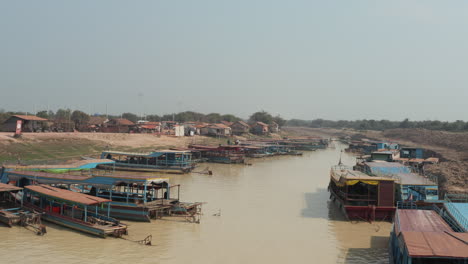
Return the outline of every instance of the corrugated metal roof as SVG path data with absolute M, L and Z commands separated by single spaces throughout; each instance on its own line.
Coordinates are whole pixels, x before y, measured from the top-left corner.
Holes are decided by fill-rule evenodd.
M 48 119 L 46 119 L 32 115 L 14 115 L 11 117 L 16 117 L 20 119 L 31 121 L 48 121 Z
M 63 189 L 53 187 L 46 185 L 28 185 L 30 186 L 25 186 L 25 188 L 34 192 L 51 197 L 56 198 L 67 201 L 69 201 L 85 205 L 94 205 L 107 202 L 111 202 L 111 200 L 84 194 L 71 191 Z
M 409 231 L 428 232 L 451 232 L 453 231 L 450 227 L 435 211 L 431 210 L 404 209 L 399 209 L 397 212 L 397 220 L 395 224 L 397 225 L 397 232 Z
M 268 126 L 268 125 L 262 122 L 256 122 L 256 124 L 263 126 Z
M 407 247 L 409 256 L 414 257 L 429 257 L 458 258 L 468 258 L 468 233 L 442 232 L 422 232 L 406 231 L 402 233 L 403 239 Z
M 17 191 L 21 190 L 22 188 L 7 184 L 0 183 L 0 192 L 4 192 Z
M 115 119 L 111 119 L 118 125 L 126 125 L 130 126 L 135 124 L 131 121 L 127 119 L 122 118 L 119 118 Z

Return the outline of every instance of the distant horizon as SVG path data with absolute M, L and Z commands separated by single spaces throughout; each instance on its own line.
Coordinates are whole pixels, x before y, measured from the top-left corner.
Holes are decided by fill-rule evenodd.
M 426 119 L 419 120 L 407 118 L 404 118 L 400 120 L 382 119 L 368 119 L 364 118 L 350 119 L 328 119 L 319 117 L 315 118 L 308 119 L 292 118 L 287 118 L 280 114 L 280 118 L 281 117 L 288 121 L 292 120 L 311 121 L 318 120 L 335 121 L 333 122 L 342 121 L 355 121 L 370 120 L 381 121 L 383 120 L 393 122 L 401 122 L 407 119 L 410 121 L 419 122 L 430 121 L 434 121 L 447 122 L 452 123 L 458 121 L 468 122 L 467 120 L 454 120 L 452 121 L 448 120 Z M 141 120 L 145 120 L 146 116 L 155 115 L 161 117 L 165 115 L 171 115 L 186 112 L 193 112 L 202 114 L 206 115 L 214 113 L 222 115 L 233 115 L 244 120 L 248 120 L 251 114 L 259 111 L 252 112 L 249 116 L 245 117 L 239 116 L 232 113 L 206 112 L 208 113 L 199 112 L 190 110 L 185 110 L 185 111 L 170 113 L 165 113 L 161 114 L 155 113 L 151 113 L 145 114 Z M 32 112 L 22 111 L 16 111 L 0 108 L 0 111 L 7 112 L 23 113 L 29 115 L 37 115 Z M 72 112 L 76 110 L 81 111 L 91 116 L 105 116 L 107 113 L 96 113 L 90 114 L 87 112 L 80 109 L 70 109 Z M 120 113 L 108 113 L 107 116 L 121 116 L 122 114 L 129 113 L 137 115 L 138 117 L 142 117 L 138 113 L 132 112 L 122 112 Z M 58 109 L 49 109 L 55 113 L 59 109 L 68 110 L 64 108 L 60 108 Z M 46 111 L 47 109 L 41 109 L 36 112 Z M 271 114 L 273 112 L 264 111 Z

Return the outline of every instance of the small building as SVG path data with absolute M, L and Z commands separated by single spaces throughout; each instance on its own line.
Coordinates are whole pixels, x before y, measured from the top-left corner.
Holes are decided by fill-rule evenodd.
M 245 133 L 249 133 L 250 129 L 250 127 L 246 122 L 242 121 L 237 121 L 230 126 L 233 134 L 236 135 L 240 135 Z
M 219 124 L 212 124 L 201 128 L 201 135 L 218 136 L 230 136 L 231 134 L 231 128 L 223 124 Z
M 255 134 L 264 135 L 262 134 L 267 134 L 269 131 L 269 126 L 266 124 L 262 122 L 256 122 L 252 127 L 252 132 Z
M 424 159 L 424 149 L 420 148 L 411 148 L 405 147 L 400 150 L 400 156 L 401 158 L 416 159 Z
M 183 125 L 176 125 L 172 128 L 174 129 L 174 134 L 176 137 L 180 137 L 185 136 L 185 132 L 184 127 Z
M 161 126 L 160 122 L 152 122 L 146 121 L 144 122 L 139 122 L 136 127 L 137 128 L 137 132 L 142 133 L 159 133 L 161 130 Z
M 398 150 L 386 150 L 384 151 L 376 151 L 371 153 L 371 160 L 376 161 L 380 160 L 381 161 L 386 161 L 390 162 L 394 161 L 400 157 L 400 154 Z
M 101 130 L 101 128 L 104 124 L 104 123 L 108 122 L 108 119 L 106 117 L 102 116 L 90 116 L 90 117 L 87 123 L 87 130 L 93 132 L 97 132 Z
M 102 128 L 102 132 L 113 133 L 129 133 L 131 130 L 135 125 L 133 122 L 127 119 L 121 118 L 113 118 L 115 119 L 110 119 L 107 123 L 106 122 Z
M 47 125 L 48 121 L 48 120 L 43 118 L 32 115 L 13 115 L 5 121 L 2 125 L 2 131 L 7 132 L 15 132 L 16 130 L 17 122 L 19 119 L 22 123 L 22 132 L 34 132 L 43 131 Z
M 275 122 L 273 121 L 269 126 L 269 131 L 272 133 L 278 133 L 280 130 L 279 125 Z

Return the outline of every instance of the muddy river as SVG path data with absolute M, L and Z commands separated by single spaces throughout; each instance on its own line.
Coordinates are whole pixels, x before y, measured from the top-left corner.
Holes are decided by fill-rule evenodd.
M 139 240 L 151 234 L 153 246 L 143 246 L 126 240 L 111 238 L 103 239 L 90 236 L 47 223 L 48 233 L 41 237 L 23 228 L 18 227 L 10 228 L 0 226 L 0 263 L 205 263 L 282 263 L 388 263 L 387 245 L 391 224 L 387 222 L 367 223 L 345 221 L 335 204 L 329 202 L 328 186 L 330 165 L 337 164 L 343 144 L 335 143 L 330 149 L 307 152 L 302 156 L 294 157 L 289 156 L 250 160 L 251 166 L 239 165 L 202 164 L 199 169 L 209 166 L 214 175 L 195 174 L 169 176 L 171 184 L 181 184 L 181 200 L 205 202 L 200 224 L 189 223 L 179 219 L 156 220 L 151 223 L 129 222 L 129 240 Z M 352 165 L 356 162 L 353 156 L 343 153 L 342 159 L 345 164 Z

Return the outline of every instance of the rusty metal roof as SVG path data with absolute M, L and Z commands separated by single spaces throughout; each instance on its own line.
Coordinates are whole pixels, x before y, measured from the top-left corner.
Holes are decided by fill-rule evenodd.
M 11 117 L 16 117 L 20 119 L 31 121 L 48 121 L 48 119 L 46 119 L 32 115 L 14 115 Z
M 464 259 L 468 257 L 468 233 L 442 232 L 424 232 L 406 231 L 401 233 L 410 257 L 421 257 L 460 258 Z
M 453 231 L 450 227 L 435 211 L 431 210 L 404 209 L 403 209 L 399 209 L 397 212 L 397 217 L 395 223 L 397 232 L 409 231 L 428 232 L 451 232 Z
M 247 123 L 241 120 L 236 122 L 236 123 L 240 124 L 245 127 L 250 127 Z M 234 122 L 233 126 L 235 124 Z
M 95 205 L 107 202 L 111 202 L 111 200 L 84 194 L 71 191 L 63 189 L 53 187 L 46 185 L 43 184 L 39 185 L 33 185 L 25 186 L 25 188 L 29 190 L 43 195 L 62 200 L 69 201 L 85 205 Z
M 468 233 L 455 233 L 449 226 L 435 211 L 429 210 L 405 209 L 397 210 L 395 225 L 395 231 L 399 237 L 401 237 L 411 257 L 432 257 L 455 258 L 468 258 Z
M 7 184 L 0 183 L 0 192 L 4 192 L 17 191 L 22 190 L 22 188 Z
M 112 119 L 113 122 L 115 122 L 115 124 L 120 125 L 126 125 L 131 126 L 135 124 L 131 121 L 127 119 L 121 118 L 115 118 L 117 119 Z

